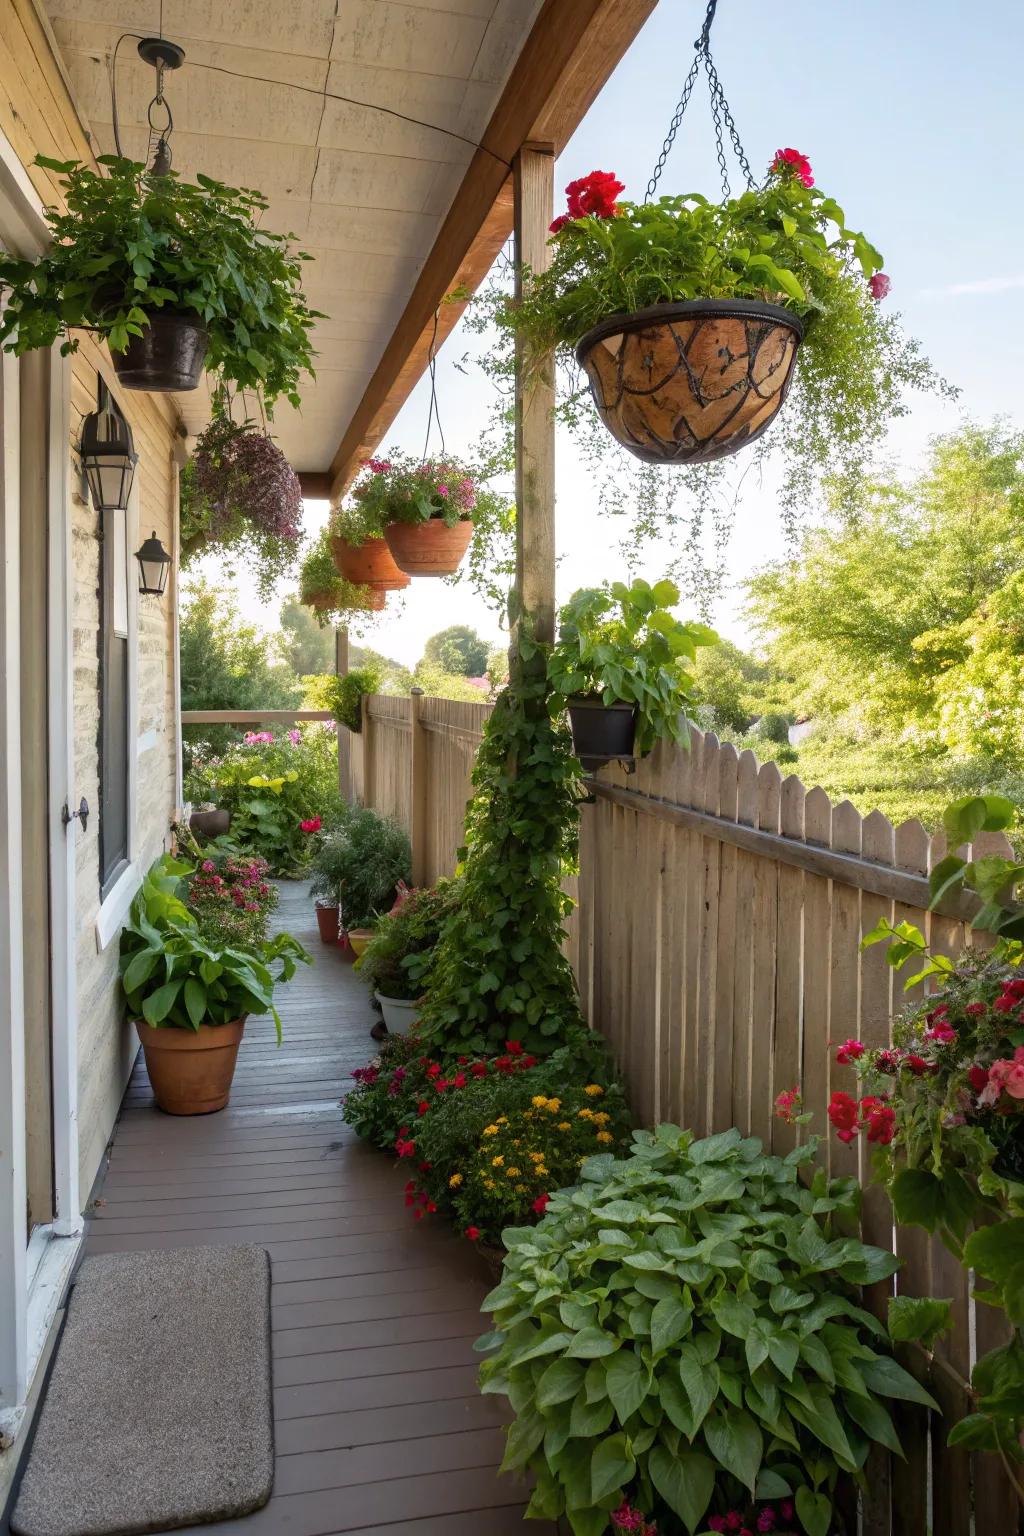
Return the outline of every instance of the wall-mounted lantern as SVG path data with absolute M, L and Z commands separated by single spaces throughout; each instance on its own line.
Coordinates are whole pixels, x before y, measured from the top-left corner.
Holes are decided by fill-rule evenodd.
M 87 479 L 94 507 L 100 511 L 123 510 L 127 508 L 138 457 L 134 447 L 131 429 L 104 383 L 100 380 L 97 410 L 85 417 L 82 427 L 80 452 L 83 471 Z
M 166 589 L 171 559 L 154 531 L 135 554 L 140 566 L 140 594 L 162 596 Z

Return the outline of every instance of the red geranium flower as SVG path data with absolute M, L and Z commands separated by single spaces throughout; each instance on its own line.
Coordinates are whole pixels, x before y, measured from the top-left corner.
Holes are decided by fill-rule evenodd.
M 472 1064 L 470 1070 L 472 1075 L 477 1078 L 484 1078 L 487 1074 L 487 1067 L 485 1062 L 477 1062 Z
M 547 1192 L 542 1194 L 533 1202 L 532 1209 L 536 1214 L 543 1215 L 551 1198 Z
M 321 828 L 321 818 L 318 816 L 302 821 L 300 824 L 301 831 L 308 834 L 318 832 Z
M 523 1054 L 523 1047 L 520 1041 L 510 1040 L 506 1042 L 506 1048 L 510 1055 L 515 1056 L 519 1056 Z
M 478 1240 L 481 1234 L 481 1229 L 473 1225 L 466 1227 L 464 1234 L 469 1240 L 474 1242 Z
M 862 1122 L 867 1125 L 867 1141 L 887 1146 L 892 1140 L 895 1133 L 895 1112 L 883 1100 L 876 1097 L 868 1096 L 862 1100 L 860 1105 Z
M 985 1088 L 989 1080 L 989 1071 L 978 1064 L 973 1064 L 968 1071 L 968 1078 L 972 1088 L 979 1095 Z
M 890 277 L 883 272 L 877 272 L 868 280 L 868 287 L 871 297 L 877 301 L 884 299 L 890 293 L 892 284 Z
M 851 1064 L 860 1058 L 865 1053 L 865 1046 L 855 1038 L 850 1038 L 837 1048 L 836 1057 L 837 1063 L 841 1065 Z
M 980 1002 L 975 1002 L 967 1005 L 964 1010 L 965 1014 L 972 1017 L 983 1017 L 988 1011 L 986 1003 Z
M 832 1095 L 827 1110 L 828 1117 L 836 1129 L 838 1137 L 845 1142 L 851 1142 L 857 1134 L 857 1103 L 848 1093 L 836 1091 Z
M 426 1114 L 429 1108 L 429 1102 L 425 1100 L 418 1102 L 417 1109 L 418 1116 L 422 1116 Z
M 805 187 L 809 188 L 814 185 L 814 181 L 809 160 L 801 151 L 791 148 L 777 150 L 771 169 L 778 174 L 790 171 Z
M 931 1069 L 932 1064 L 918 1054 L 908 1054 L 904 1060 L 903 1065 L 911 1070 L 915 1076 L 919 1076 L 923 1075 Z
M 569 218 L 575 219 L 590 215 L 603 218 L 612 218 L 618 213 L 617 195 L 624 190 L 624 184 L 611 173 L 595 170 L 588 175 L 570 182 L 566 188 L 568 211 Z
M 570 215 L 568 213 L 557 216 L 549 227 L 550 234 L 557 234 L 567 225 L 573 221 Z

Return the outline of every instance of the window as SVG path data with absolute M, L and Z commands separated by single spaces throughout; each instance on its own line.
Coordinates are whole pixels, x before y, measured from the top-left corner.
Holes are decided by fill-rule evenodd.
M 100 895 L 105 898 L 129 863 L 129 694 L 130 686 L 128 606 L 129 602 L 127 512 L 121 509 L 101 512 L 100 653 L 99 829 Z

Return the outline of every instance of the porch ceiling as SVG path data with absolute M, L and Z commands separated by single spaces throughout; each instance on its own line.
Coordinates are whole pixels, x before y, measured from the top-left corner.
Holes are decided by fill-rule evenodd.
M 266 226 L 291 232 L 316 259 L 305 273 L 310 302 L 328 316 L 316 326 L 317 379 L 303 390 L 303 408 L 279 407 L 274 432 L 311 493 L 341 489 L 359 458 L 386 430 L 425 364 L 424 327 L 441 297 L 458 279 L 476 286 L 512 225 L 507 163 L 534 127 L 538 110 L 552 114 L 547 137 L 560 148 L 657 0 L 303 0 L 164 0 L 163 32 L 185 47 L 186 63 L 165 85 L 176 123 L 172 142 L 175 168 L 191 179 L 198 170 L 234 184 L 259 186 L 270 200 Z M 101 153 L 114 151 L 109 62 L 118 35 L 158 32 L 160 0 L 44 0 L 79 110 Z M 118 53 L 117 90 L 121 142 L 126 153 L 143 160 L 149 136 L 144 120 L 154 81 L 129 35 Z M 189 432 L 200 430 L 209 414 L 204 390 L 176 399 Z M 524 100 L 526 116 L 506 122 L 510 100 Z M 534 89 L 543 50 L 549 79 Z M 456 218 L 456 204 L 469 201 L 468 217 Z M 542 29 L 560 42 L 554 57 Z M 458 316 L 446 314 L 445 334 Z

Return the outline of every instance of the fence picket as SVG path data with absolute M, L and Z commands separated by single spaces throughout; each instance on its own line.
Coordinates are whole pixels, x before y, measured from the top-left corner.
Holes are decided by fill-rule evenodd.
M 802 1053 L 802 983 L 804 958 L 803 905 L 804 870 L 780 866 L 778 873 L 778 913 L 775 991 L 775 1024 L 773 1045 L 772 1096 L 798 1086 Z M 781 834 L 796 841 L 804 841 L 806 795 L 802 782 L 794 776 L 787 776 L 781 787 Z M 795 1128 L 773 1115 L 771 1122 L 772 1149 L 785 1156 L 796 1144 Z
M 732 1122 L 748 1134 L 751 1124 L 751 1035 L 756 992 L 753 982 L 753 945 L 752 941 L 756 856 L 737 848 L 736 871 L 736 941 L 733 953 L 733 1049 Z M 737 768 L 737 822 L 750 827 L 756 826 L 758 817 L 757 760 L 752 751 L 746 750 L 739 757 Z
M 684 864 L 686 880 L 686 906 L 689 919 L 683 935 L 685 950 L 683 1034 L 681 1068 L 681 1124 L 693 1129 L 698 1123 L 701 1087 L 697 1071 L 699 1016 L 703 979 L 701 972 L 701 951 L 704 904 L 704 871 L 702 839 L 697 832 L 686 832 Z M 701 791 L 706 738 L 699 732 L 693 729 L 686 792 L 687 804 L 701 805 Z
M 723 843 L 719 851 L 719 886 L 714 1005 L 710 1026 L 710 1083 L 711 1105 L 709 1128 L 715 1131 L 727 1129 L 734 1123 L 732 1113 L 732 1080 L 734 1064 L 734 968 L 740 940 L 737 903 L 737 870 L 739 850 Z M 718 753 L 717 807 L 721 819 L 735 822 L 738 818 L 738 754 L 731 744 L 723 742 Z
M 773 1093 L 772 1082 L 772 1062 L 775 1019 L 775 981 L 778 917 L 778 865 L 760 858 L 755 869 L 752 938 L 755 1005 L 751 1037 L 751 1132 L 769 1146 L 771 1138 Z M 761 765 L 758 775 L 758 822 L 761 829 L 778 835 L 781 825 L 781 774 L 776 764 Z

